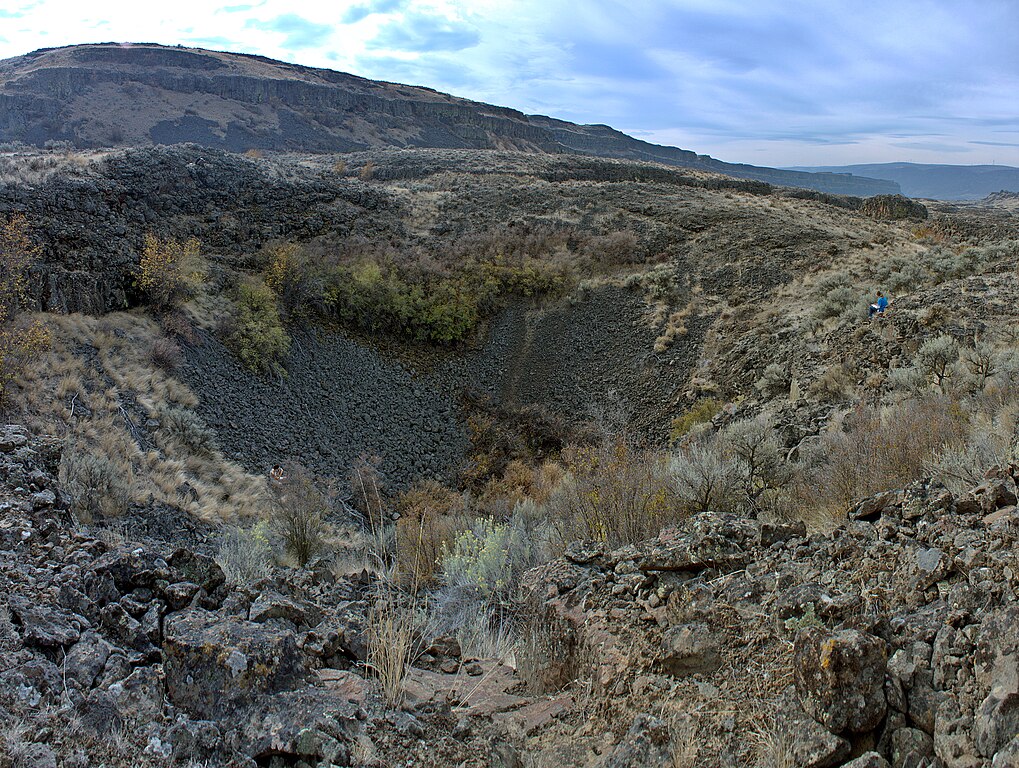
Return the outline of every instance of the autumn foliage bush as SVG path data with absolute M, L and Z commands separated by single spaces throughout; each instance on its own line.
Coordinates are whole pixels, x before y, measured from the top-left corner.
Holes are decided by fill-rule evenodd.
M 568 473 L 547 502 L 548 516 L 561 546 L 576 540 L 598 540 L 613 546 L 637 542 L 655 536 L 663 528 L 685 517 L 685 512 L 677 502 L 674 484 L 670 475 L 667 458 L 661 454 L 635 445 L 624 437 L 615 437 L 596 445 L 567 448 L 563 457 Z
M 969 418 L 958 401 L 945 397 L 928 397 L 917 400 L 908 400 L 886 409 L 858 406 L 847 418 L 842 430 L 824 434 L 806 456 L 795 483 L 798 506 L 805 510 L 826 509 L 842 513 L 856 501 L 878 492 L 904 487 L 924 474 L 925 467 L 944 451 L 966 442 Z
M 437 569 L 444 547 L 448 546 L 458 532 L 457 519 L 463 516 L 463 502 L 459 495 L 433 481 L 423 481 L 404 492 L 396 500 L 396 508 L 399 515 L 396 528 L 396 574 L 399 581 L 407 585 L 429 585 L 435 581 Z
M 205 265 L 200 253 L 200 242 L 193 237 L 181 242 L 173 238 L 163 240 L 151 233 L 146 233 L 136 279 L 137 285 L 147 296 L 153 307 L 160 311 L 172 310 L 194 297 L 197 290 L 204 280 L 206 272 Z

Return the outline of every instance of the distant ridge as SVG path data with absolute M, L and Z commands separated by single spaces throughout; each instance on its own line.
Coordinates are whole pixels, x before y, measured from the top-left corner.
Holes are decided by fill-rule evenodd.
M 867 196 L 900 192 L 897 183 L 840 174 L 817 174 L 722 162 L 687 150 L 643 142 L 605 125 L 581 125 L 454 97 L 426 88 L 374 81 L 339 72 L 295 65 L 257 56 L 151 44 L 124 45 L 109 43 L 45 49 L 0 62 L 0 142 L 22 142 L 38 146 L 55 139 L 84 147 L 192 143 L 238 152 L 253 150 L 284 150 L 304 152 L 348 152 L 383 147 L 472 148 L 579 154 L 653 162 L 837 194 Z
M 837 166 L 799 167 L 791 170 L 824 173 L 848 173 L 889 180 L 899 184 L 903 194 L 913 197 L 947 200 L 977 200 L 998 191 L 1019 191 L 1019 168 L 999 165 L 963 165 L 895 163 Z

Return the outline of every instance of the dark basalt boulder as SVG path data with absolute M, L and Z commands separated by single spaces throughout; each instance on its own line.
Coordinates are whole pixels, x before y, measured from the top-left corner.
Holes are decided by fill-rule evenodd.
M 293 689 L 305 680 L 308 671 L 294 633 L 273 622 L 253 623 L 234 616 L 223 616 L 201 610 L 188 610 L 168 616 L 164 629 L 163 654 L 167 691 L 171 701 L 190 714 L 206 719 L 214 719 L 251 705 L 259 694 L 270 694 Z
M 804 710 L 833 733 L 864 733 L 877 727 L 886 713 L 885 680 L 887 660 L 886 643 L 881 639 L 856 630 L 844 630 L 834 633 L 818 627 L 810 627 L 797 634 L 794 650 L 794 672 L 797 693 Z

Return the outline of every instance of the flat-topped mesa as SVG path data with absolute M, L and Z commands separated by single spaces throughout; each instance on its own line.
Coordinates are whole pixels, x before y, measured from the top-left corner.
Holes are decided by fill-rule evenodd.
M 691 151 L 644 142 L 604 125 L 582 125 L 464 99 L 425 88 L 370 80 L 344 73 L 301 66 L 250 55 L 146 44 L 101 44 L 45 49 L 0 62 L 0 139 L 38 145 L 51 141 L 68 141 L 81 148 L 189 143 L 241 152 L 254 149 L 317 152 L 347 152 L 381 147 L 483 149 L 503 149 L 554 154 L 579 154 L 655 162 L 833 193 L 863 196 L 898 193 L 896 183 L 845 174 L 815 174 L 725 163 Z

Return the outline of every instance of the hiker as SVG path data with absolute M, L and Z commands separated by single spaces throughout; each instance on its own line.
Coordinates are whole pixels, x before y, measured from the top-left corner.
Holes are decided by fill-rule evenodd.
M 285 472 L 282 466 L 278 464 L 275 464 L 269 473 L 271 479 L 277 483 L 285 481 Z
M 881 291 L 877 291 L 877 298 L 875 303 L 870 305 L 868 317 L 873 318 L 875 314 L 883 315 L 888 305 L 888 300 Z

